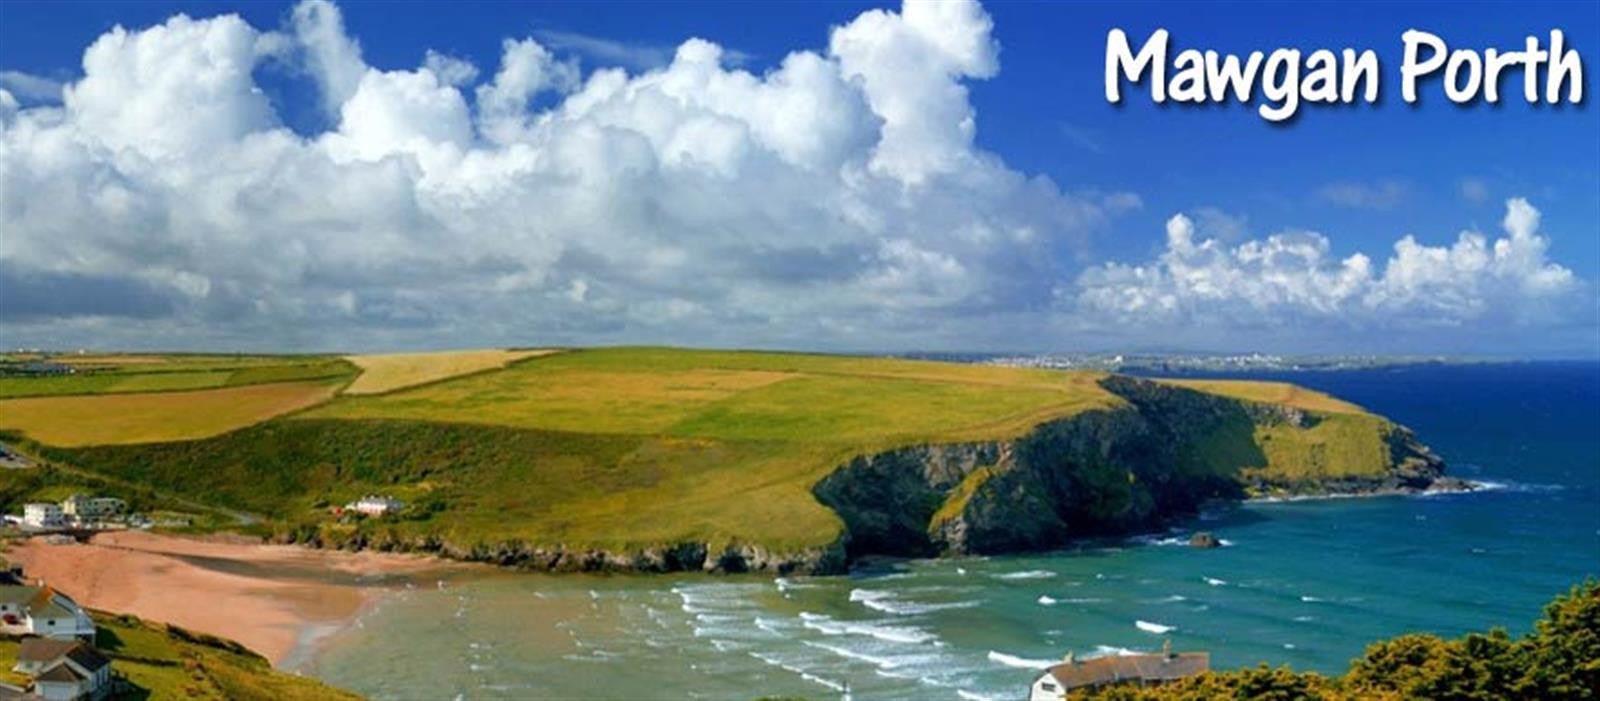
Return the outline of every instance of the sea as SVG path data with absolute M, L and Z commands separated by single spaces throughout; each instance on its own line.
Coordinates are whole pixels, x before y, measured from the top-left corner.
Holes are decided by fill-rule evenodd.
M 1017 699 L 1041 670 L 1069 653 L 1082 657 L 1159 650 L 1166 640 L 1178 651 L 1208 651 L 1216 669 L 1269 664 L 1338 674 L 1374 640 L 1414 631 L 1451 636 L 1498 627 L 1523 635 L 1552 598 L 1600 571 L 1600 362 L 1410 366 L 1356 370 L 1207 375 L 1292 381 L 1345 398 L 1411 427 L 1448 462 L 1450 473 L 1483 483 L 1474 493 L 1260 502 L 1215 507 L 1169 531 L 1031 555 L 877 562 L 839 577 L 701 576 L 565 576 L 495 573 L 409 583 L 319 646 L 296 670 L 380 699 L 749 699 L 766 695 L 823 699 Z M 1199 550 L 1185 544 L 1197 529 L 1216 533 L 1225 547 Z

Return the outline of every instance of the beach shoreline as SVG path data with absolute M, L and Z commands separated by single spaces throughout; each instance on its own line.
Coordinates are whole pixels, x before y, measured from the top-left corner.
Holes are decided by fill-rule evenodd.
M 304 664 L 322 644 L 407 583 L 477 568 L 472 565 L 421 555 L 320 550 L 281 545 L 269 545 L 237 536 L 195 538 L 134 531 L 116 531 L 97 534 L 87 543 L 52 544 L 38 538 L 8 544 L 5 556 L 12 564 L 22 566 L 28 580 L 41 579 L 89 608 L 132 615 L 238 641 L 285 670 Z

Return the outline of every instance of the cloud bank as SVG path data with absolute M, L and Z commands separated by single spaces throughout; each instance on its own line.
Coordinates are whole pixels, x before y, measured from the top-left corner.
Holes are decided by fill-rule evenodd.
M 1539 306 L 1582 285 L 1547 261 L 1532 207 L 1514 201 L 1506 240 L 1467 235 L 1450 248 L 1430 248 L 1405 238 L 1381 274 L 1363 256 L 1331 261 L 1329 241 L 1316 235 L 1281 235 L 1227 249 L 1213 240 L 1195 242 L 1188 218 L 1172 219 L 1167 253 L 1151 264 L 1083 266 L 1092 240 L 1141 200 L 1133 193 L 1065 190 L 1047 177 L 1022 174 L 974 143 L 978 122 L 967 84 L 997 76 L 1001 57 L 991 19 L 977 3 L 908 1 L 897 11 L 871 10 L 827 32 L 825 46 L 792 52 L 760 74 L 744 69 L 748 57 L 692 37 L 660 61 L 621 61 L 633 68 L 586 68 L 597 49 L 558 32 L 506 38 L 494 67 L 423 48 L 413 69 L 370 66 L 335 4 L 304 0 L 276 27 L 254 27 L 236 16 L 171 18 L 158 26 L 107 31 L 83 52 L 81 77 L 59 87 L 0 74 L 0 329 L 7 345 L 252 348 L 387 348 L 497 344 L 649 342 L 839 348 L 1051 348 L 1082 346 L 1094 329 L 1195 319 L 1256 324 L 1259 314 L 1313 316 L 1333 326 L 1422 317 L 1455 324 L 1500 317 L 1533 323 Z M 290 129 L 255 77 L 265 70 L 301 77 L 328 125 L 313 134 Z
M 1570 302 L 1580 284 L 1571 271 L 1546 259 L 1548 240 L 1538 233 L 1540 212 L 1522 198 L 1508 200 L 1502 226 L 1507 236 L 1490 241 L 1481 232 L 1463 231 L 1451 246 L 1427 246 L 1408 235 L 1394 243 L 1392 254 L 1380 267 L 1362 252 L 1335 259 L 1329 238 L 1313 232 L 1287 232 L 1230 246 L 1215 238 L 1196 240 L 1194 221 L 1180 213 L 1166 223 L 1166 250 L 1153 262 L 1137 266 L 1106 264 L 1088 269 L 1061 295 L 1084 312 L 1126 324 L 1204 323 L 1225 326 L 1281 326 L 1310 320 L 1372 326 L 1453 326 L 1486 321 L 1534 324 L 1560 319 L 1567 310 L 1554 305 Z

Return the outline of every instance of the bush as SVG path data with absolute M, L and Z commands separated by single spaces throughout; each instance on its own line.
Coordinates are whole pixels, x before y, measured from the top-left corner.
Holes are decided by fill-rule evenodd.
M 1157 688 L 1114 687 L 1074 698 L 1126 701 L 1205 701 L 1211 699 L 1257 699 L 1265 701 L 1348 701 L 1428 699 L 1434 701 L 1564 700 L 1589 701 L 1600 699 L 1600 580 L 1588 580 L 1548 604 L 1531 634 L 1515 640 L 1502 629 L 1449 641 L 1427 634 L 1409 634 L 1370 645 L 1343 677 L 1329 678 L 1312 673 L 1295 673 L 1287 667 L 1272 669 L 1265 665 L 1240 671 L 1207 673 Z

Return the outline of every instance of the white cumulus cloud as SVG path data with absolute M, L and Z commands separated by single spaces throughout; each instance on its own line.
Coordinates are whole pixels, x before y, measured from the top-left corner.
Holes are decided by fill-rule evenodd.
M 1067 194 L 1047 178 L 1020 174 L 974 144 L 976 116 L 964 83 L 994 76 L 1000 67 L 990 19 L 977 3 L 910 0 L 898 11 L 873 10 L 817 38 L 826 48 L 794 51 L 759 73 L 739 67 L 749 58 L 702 39 L 685 39 L 663 64 L 648 69 L 592 68 L 533 37 L 506 37 L 498 65 L 483 68 L 421 46 L 414 67 L 388 68 L 368 64 L 336 4 L 305 0 L 277 27 L 255 27 L 236 16 L 173 18 L 148 28 L 113 28 L 84 51 L 82 76 L 64 86 L 62 105 L 26 105 L 0 89 L 0 324 L 8 339 L 40 344 L 204 346 L 316 346 L 635 341 L 833 345 L 952 343 L 994 332 L 985 315 L 1041 305 L 1092 232 L 1139 201 L 1132 193 Z M 290 68 L 315 91 L 328 123 L 315 133 L 295 133 L 253 75 L 265 63 Z M 866 328 L 880 341 L 850 336 Z
M 1381 265 L 1362 252 L 1336 258 L 1328 237 L 1312 232 L 1285 232 L 1231 246 L 1215 238 L 1196 239 L 1194 221 L 1181 213 L 1167 221 L 1165 250 L 1157 260 L 1143 265 L 1103 264 L 1084 271 L 1074 285 L 1059 292 L 1069 303 L 1092 315 L 1131 324 L 1216 323 L 1227 325 L 1273 325 L 1306 320 L 1332 322 L 1347 326 L 1382 326 L 1396 323 L 1450 326 L 1487 319 L 1522 322 L 1547 320 L 1558 311 L 1552 304 L 1569 299 L 1581 285 L 1570 270 L 1547 260 L 1548 240 L 1539 234 L 1539 213 L 1526 199 L 1510 199 L 1502 226 L 1507 236 L 1490 241 L 1482 232 L 1464 231 L 1449 245 L 1429 246 L 1408 235 L 1396 242 L 1390 255 Z
M 907 0 L 899 10 L 869 10 L 755 71 L 748 56 L 693 36 L 649 61 L 617 61 L 628 68 L 585 66 L 600 50 L 556 32 L 504 37 L 495 65 L 477 65 L 423 46 L 405 67 L 369 65 L 336 3 L 304 0 L 277 27 L 256 27 L 236 16 L 174 17 L 148 28 L 113 28 L 84 49 L 81 76 L 62 85 L 60 102 L 19 99 L 20 81 L 0 79 L 0 334 L 8 344 L 229 348 L 372 348 L 446 345 L 639 342 L 846 348 L 1005 348 L 1086 345 L 1118 328 L 1207 323 L 1221 329 L 1307 319 L 1332 327 L 1368 327 L 1421 320 L 1445 326 L 1553 319 L 1584 282 L 1549 260 L 1534 208 L 1512 200 L 1501 239 L 1467 231 L 1449 246 L 1402 239 L 1386 259 L 1336 255 L 1328 238 L 1303 231 L 1244 241 L 1247 220 L 1210 209 L 1169 221 L 1166 253 L 1148 264 L 1084 266 L 1091 238 L 1143 203 L 1134 193 L 1063 189 L 1049 178 L 1021 173 L 977 145 L 978 116 L 967 86 L 999 74 L 1001 49 L 990 18 L 975 1 Z M 324 125 L 297 133 L 255 77 L 264 66 L 302 82 L 322 110 Z M 1348 203 L 1387 204 L 1389 195 L 1347 188 Z

